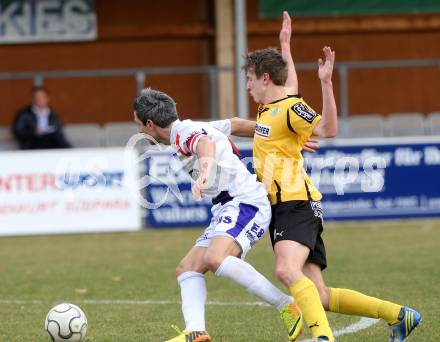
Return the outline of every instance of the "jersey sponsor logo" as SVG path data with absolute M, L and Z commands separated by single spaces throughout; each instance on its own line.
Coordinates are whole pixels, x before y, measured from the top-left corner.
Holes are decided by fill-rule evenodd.
M 305 120 L 309 123 L 312 123 L 315 118 L 318 114 L 311 109 L 303 103 L 299 102 L 292 106 L 291 109 L 300 117 Z
M 217 222 L 217 223 L 221 223 L 230 224 L 232 222 L 232 218 L 229 216 L 220 216 Z
M 314 213 L 314 216 L 320 218 L 322 221 L 323 219 L 323 211 L 321 201 L 310 201 L 311 207 Z
M 278 107 L 274 107 L 276 108 L 273 108 L 271 112 L 271 116 L 273 116 L 273 117 L 277 115 L 280 111 L 280 108 Z
M 255 243 L 257 241 L 264 235 L 265 231 L 256 223 L 254 223 L 251 229 L 247 231 L 246 232 L 246 236 L 250 242 L 250 243 L 252 247 Z
M 271 126 L 262 124 L 257 122 L 255 130 L 255 134 L 260 137 L 268 139 L 267 138 L 269 137 L 271 129 Z

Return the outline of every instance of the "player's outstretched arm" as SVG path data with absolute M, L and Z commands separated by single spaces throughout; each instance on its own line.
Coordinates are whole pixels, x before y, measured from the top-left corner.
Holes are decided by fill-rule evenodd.
M 256 123 L 255 121 L 244 119 L 237 117 L 235 117 L 230 119 L 231 123 L 231 135 L 239 136 L 244 137 L 253 137 L 255 131 Z
M 313 134 L 323 137 L 333 137 L 337 135 L 338 126 L 337 119 L 337 110 L 332 83 L 332 75 L 335 59 L 335 53 L 330 47 L 326 46 L 323 49 L 325 57 L 324 61 L 320 58 L 318 61 L 319 70 L 318 71 L 318 75 L 321 81 L 322 95 L 323 99 L 322 116 L 322 120 L 313 128 Z
M 192 189 L 192 193 L 195 199 L 201 199 L 203 195 L 209 179 L 209 175 L 212 168 L 215 163 L 215 159 L 216 151 L 215 143 L 209 138 L 205 136 L 198 141 L 196 150 L 199 163 L 200 172 L 198 178 L 193 185 Z
M 283 11 L 283 18 L 282 27 L 279 36 L 282 56 L 287 65 L 288 71 L 288 75 L 285 86 L 288 94 L 293 95 L 298 94 L 298 82 L 297 75 L 291 52 L 291 36 L 292 32 L 291 23 L 291 19 L 287 11 Z
M 242 118 L 235 117 L 230 119 L 231 123 L 231 135 L 239 136 L 244 137 L 253 137 L 255 132 L 256 122 L 251 120 L 242 119 Z M 316 139 L 310 138 L 305 144 L 303 148 L 304 151 L 314 153 L 319 147 L 319 143 Z

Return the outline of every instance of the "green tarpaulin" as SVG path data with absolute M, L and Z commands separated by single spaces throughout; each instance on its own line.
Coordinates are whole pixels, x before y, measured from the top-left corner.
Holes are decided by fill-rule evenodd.
M 291 15 L 298 16 L 331 16 L 354 15 L 396 14 L 412 14 L 440 12 L 440 0 L 312 0 L 259 0 L 259 12 L 261 17 L 280 17 L 283 10 L 287 10 Z

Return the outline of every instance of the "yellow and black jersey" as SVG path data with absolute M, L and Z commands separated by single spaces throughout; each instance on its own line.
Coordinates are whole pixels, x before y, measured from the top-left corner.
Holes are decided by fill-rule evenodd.
M 254 168 L 259 180 L 265 184 L 268 191 L 271 204 L 293 200 L 311 200 L 318 201 L 323 197 L 311 182 L 304 169 L 304 163 L 301 153 L 304 143 L 310 138 L 313 129 L 321 119 L 321 115 L 317 114 L 300 96 L 290 96 L 265 105 L 260 105 L 258 110 L 257 121 L 253 142 L 253 148 Z

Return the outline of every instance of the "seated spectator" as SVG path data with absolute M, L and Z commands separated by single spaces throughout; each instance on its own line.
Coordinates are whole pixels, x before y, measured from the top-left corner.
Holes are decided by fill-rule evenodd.
M 73 146 L 65 139 L 62 129 L 62 125 L 57 113 L 55 113 L 49 105 L 49 96 L 46 88 L 42 86 L 37 86 L 32 89 L 32 94 L 33 100 L 31 105 L 20 110 L 16 115 L 12 129 L 14 135 L 21 149 L 40 149 L 63 148 L 69 148 Z

